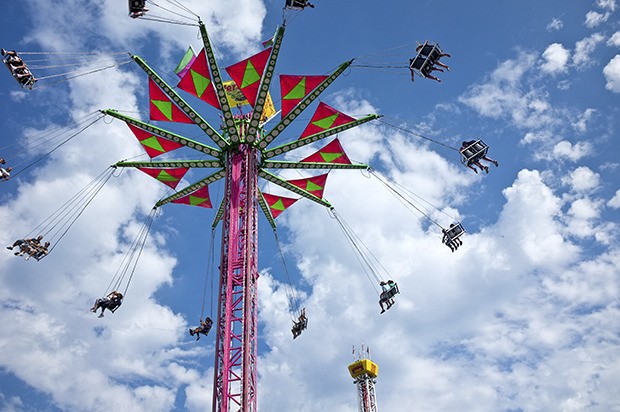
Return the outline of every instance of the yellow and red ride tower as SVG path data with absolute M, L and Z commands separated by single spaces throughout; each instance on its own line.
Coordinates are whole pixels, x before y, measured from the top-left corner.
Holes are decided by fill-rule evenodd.
M 357 360 L 348 366 L 350 374 L 357 388 L 358 400 L 358 412 L 378 412 L 375 390 L 375 380 L 378 375 L 378 365 L 370 359 L 370 355 L 369 348 L 362 345 L 361 349 L 357 354 Z M 356 354 L 355 347 L 353 351 L 354 357 Z

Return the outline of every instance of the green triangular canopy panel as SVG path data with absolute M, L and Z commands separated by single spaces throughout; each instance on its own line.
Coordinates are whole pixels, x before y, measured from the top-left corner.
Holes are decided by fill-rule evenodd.
M 300 161 L 302 163 L 306 162 L 321 163 L 352 164 L 340 143 L 338 137 L 318 151 Z
M 138 169 L 161 182 L 174 189 L 178 185 L 180 181 L 190 168 L 155 168 L 139 167 Z
M 206 57 L 205 49 L 202 49 L 178 84 L 179 88 L 197 97 L 216 108 L 220 108 L 219 102 L 211 79 Z
M 290 75 L 280 75 L 280 83 L 282 103 L 281 104 L 281 116 L 283 118 L 302 100 L 313 90 L 329 76 L 312 76 Z
M 279 196 L 269 194 L 263 192 L 262 194 L 264 199 L 268 206 L 274 219 L 278 216 L 285 210 L 297 201 L 298 199 Z
M 255 105 L 257 95 L 268 59 L 273 48 L 268 48 L 242 61 L 230 66 L 225 69 L 232 79 L 251 105 Z
M 212 204 L 210 199 L 208 186 L 205 186 L 189 194 L 178 199 L 172 201 L 172 203 L 185 204 L 193 206 L 197 206 L 207 208 L 212 208 Z
M 183 123 L 195 123 L 187 115 L 174 104 L 172 102 L 168 96 L 159 88 L 153 80 L 149 78 L 150 112 L 150 120 L 167 121 Z
M 134 134 L 143 147 L 150 158 L 153 158 L 181 147 L 183 146 L 178 143 L 153 134 L 131 124 L 127 123 L 127 125 Z
M 325 185 L 328 174 L 326 173 L 324 174 L 308 178 L 292 180 L 288 180 L 288 182 L 306 191 L 319 198 L 322 198 Z
M 310 122 L 299 138 L 302 139 L 308 136 L 355 121 L 355 119 L 337 110 L 322 102 L 321 102 L 317 108 Z

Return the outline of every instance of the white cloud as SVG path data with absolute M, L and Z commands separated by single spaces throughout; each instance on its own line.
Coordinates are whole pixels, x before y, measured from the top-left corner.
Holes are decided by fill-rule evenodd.
M 576 161 L 592 153 L 592 145 L 588 142 L 579 142 L 574 145 L 568 141 L 564 140 L 557 143 L 553 148 L 552 152 L 554 157 L 560 159 L 564 158 L 568 159 L 572 161 Z
M 553 137 L 552 133 L 547 130 L 531 131 L 525 133 L 524 137 L 520 140 L 520 144 L 529 144 L 537 142 L 543 142 L 550 141 Z
M 615 194 L 607 203 L 608 206 L 616 209 L 619 208 L 620 208 L 620 189 L 618 190 L 617 190 Z
M 540 68 L 544 71 L 552 74 L 566 72 L 567 68 L 567 63 L 569 59 L 570 55 L 569 51 L 563 47 L 564 46 L 558 43 L 552 43 L 543 53 L 543 57 L 545 61 Z
M 526 73 L 535 66 L 536 60 L 533 54 L 520 53 L 517 59 L 504 61 L 493 71 L 486 82 L 471 86 L 459 97 L 459 101 L 484 116 L 496 119 L 506 117 L 510 118 L 515 126 L 521 128 L 541 128 L 559 124 L 559 114 L 550 106 L 548 94 L 542 88 L 534 87 L 527 88 Z
M 592 191 L 598 188 L 600 184 L 600 175 L 594 172 L 586 166 L 580 166 L 563 179 L 564 183 L 568 184 L 574 192 L 583 193 L 587 193 Z
M 597 0 L 597 6 L 604 9 L 614 12 L 616 8 L 617 2 L 617 0 Z
M 588 123 L 596 112 L 596 110 L 592 108 L 587 108 L 581 115 L 577 116 L 577 120 L 571 122 L 572 128 L 580 133 L 585 133 L 587 130 L 587 125 Z
M 608 40 L 606 44 L 609 46 L 611 46 L 620 47 L 620 31 L 616 31 Z
M 607 89 L 615 93 L 620 93 L 620 55 L 615 55 L 604 68 L 603 71 L 606 81 L 606 89 Z
M 562 20 L 557 18 L 553 18 L 551 22 L 547 25 L 546 29 L 549 31 L 556 30 L 556 31 L 561 29 L 563 26 L 563 22 Z
M 586 19 L 585 23 L 586 27 L 590 28 L 594 28 L 602 23 L 606 22 L 611 15 L 612 14 L 608 12 L 604 13 L 600 13 L 595 11 L 589 11 L 586 15 Z
M 580 68 L 589 66 L 593 64 L 591 59 L 591 55 L 594 51 L 597 45 L 604 40 L 604 36 L 599 33 L 595 33 L 590 36 L 576 42 L 573 57 L 573 64 Z
M 594 236 L 596 230 L 595 226 L 596 222 L 595 221 L 600 215 L 600 209 L 603 203 L 599 201 L 594 201 L 588 198 L 580 198 L 571 203 L 571 205 L 567 213 L 567 232 L 575 236 L 582 237 Z

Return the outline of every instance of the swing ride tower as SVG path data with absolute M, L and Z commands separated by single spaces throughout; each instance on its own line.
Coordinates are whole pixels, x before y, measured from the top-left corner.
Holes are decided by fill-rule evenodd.
M 252 145 L 243 144 L 227 154 L 225 204 L 221 250 L 221 260 L 216 348 L 215 380 L 214 385 L 213 411 L 226 411 L 233 410 L 256 411 L 257 359 L 257 325 L 258 308 L 257 297 L 258 261 L 257 200 L 255 194 L 257 190 L 258 152 Z M 240 130 L 245 125 L 242 120 Z M 232 405 L 238 406 L 231 410 Z
M 358 401 L 358 412 L 378 412 L 375 390 L 375 380 L 378 375 L 378 365 L 370 359 L 369 349 L 362 346 L 361 350 L 358 354 L 358 359 L 348 366 L 349 371 L 351 376 L 354 380 L 354 384 L 356 385 Z M 366 350 L 366 356 L 363 355 Z M 354 353 L 355 356 L 355 348 Z
M 151 120 L 156 120 L 195 124 L 216 144 L 217 148 L 112 110 L 102 112 L 127 123 L 151 157 L 154 149 L 165 152 L 184 146 L 213 158 L 204 160 L 175 160 L 140 162 L 118 162 L 114 166 L 137 168 L 173 188 L 189 169 L 212 168 L 218 169 L 206 177 L 157 202 L 156 207 L 172 202 L 211 207 L 208 190 L 211 183 L 224 179 L 225 194 L 213 221 L 213 228 L 222 223 L 220 274 L 217 320 L 213 322 L 216 330 L 216 345 L 212 412 L 253 412 L 257 411 L 258 303 L 257 291 L 258 269 L 258 209 L 262 209 L 270 225 L 275 229 L 274 218 L 297 199 L 263 193 L 259 188 L 258 177 L 328 208 L 333 208 L 322 196 L 326 175 L 288 182 L 267 169 L 368 169 L 366 164 L 352 164 L 336 139 L 313 155 L 301 161 L 271 160 L 278 156 L 380 117 L 371 113 L 356 120 L 320 102 L 310 124 L 298 139 L 272 148 L 267 148 L 327 87 L 351 65 L 352 61 L 344 62 L 328 76 L 288 76 L 286 80 L 296 82 L 283 98 L 281 120 L 269 131 L 263 129 L 270 85 L 284 33 L 284 26 L 279 27 L 274 36 L 272 46 L 247 59 L 225 69 L 253 108 L 251 112 L 239 115 L 233 114 L 208 35 L 203 24 L 198 22 L 204 47 L 179 83 L 179 88 L 190 93 L 220 110 L 221 134 L 206 121 L 139 56 L 131 56 L 149 77 Z

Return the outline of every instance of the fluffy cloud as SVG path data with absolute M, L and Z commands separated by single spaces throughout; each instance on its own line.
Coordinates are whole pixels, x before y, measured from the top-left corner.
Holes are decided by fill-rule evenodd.
M 607 89 L 615 93 L 620 93 L 620 55 L 615 55 L 604 68 L 603 71 L 606 81 L 606 89 Z
M 553 43 L 544 51 L 542 56 L 545 61 L 541 66 L 542 70 L 550 74 L 566 72 L 567 68 L 566 66 L 569 59 L 570 55 L 569 51 L 563 47 L 564 46 L 558 43 Z
M 573 144 L 565 140 L 564 140 L 554 145 L 552 153 L 555 158 L 566 158 L 572 161 L 576 161 L 590 154 L 592 150 L 591 144 L 588 142 L 579 142 L 573 145 Z
M 617 190 L 615 194 L 607 203 L 608 206 L 614 208 L 620 208 L 620 189 L 618 190 Z
M 590 36 L 576 42 L 573 57 L 573 64 L 580 68 L 589 66 L 593 64 L 591 57 L 591 55 L 594 51 L 597 45 L 603 41 L 604 41 L 604 36 L 599 33 L 595 33 Z
M 611 12 L 614 12 L 616 8 L 617 2 L 617 0 L 597 0 L 596 5 L 597 3 L 597 6 L 603 9 L 608 10 Z
M 609 46 L 611 46 L 620 47 L 620 31 L 617 31 L 609 38 L 606 44 Z
M 612 14 L 608 12 L 606 13 L 601 13 L 594 11 L 589 11 L 586 15 L 586 19 L 585 23 L 586 27 L 591 28 L 595 27 L 601 24 L 602 23 L 606 22 L 611 15 Z
M 586 193 L 598 188 L 600 184 L 600 175 L 594 172 L 587 167 L 581 166 L 576 169 L 568 176 L 564 179 L 564 183 L 568 184 L 573 191 L 581 193 Z
M 459 101 L 484 116 L 494 118 L 501 118 L 506 117 L 510 118 L 515 126 L 523 128 L 540 128 L 553 125 L 558 123 L 558 114 L 553 111 L 548 102 L 548 96 L 544 91 L 533 87 L 528 89 L 526 83 L 522 80 L 525 74 L 534 67 L 536 60 L 533 54 L 520 53 L 518 59 L 503 61 L 491 74 L 489 80 L 483 83 L 471 86 L 463 95 L 459 96 Z
M 591 108 L 587 108 L 582 114 L 578 115 L 576 120 L 571 122 L 573 129 L 580 133 L 585 133 L 587 130 L 587 125 L 588 123 L 596 112 L 596 110 Z

